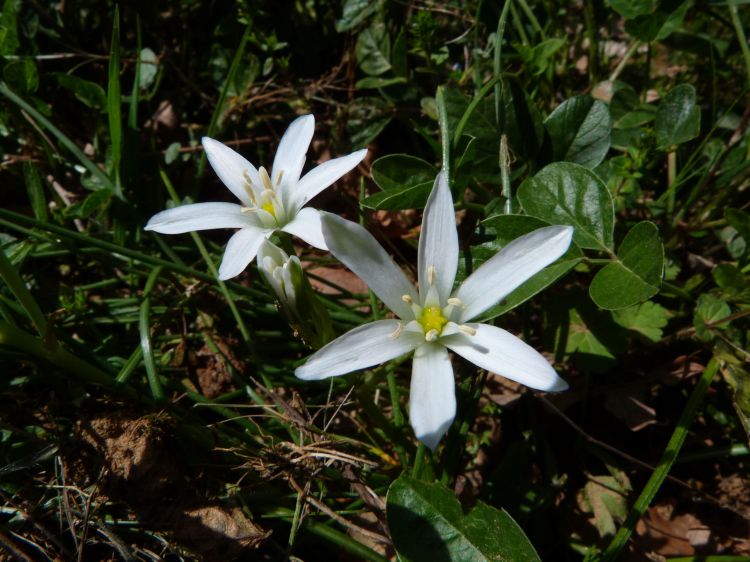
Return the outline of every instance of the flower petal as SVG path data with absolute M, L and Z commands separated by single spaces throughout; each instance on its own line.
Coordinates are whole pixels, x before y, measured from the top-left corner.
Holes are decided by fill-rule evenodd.
M 219 178 L 236 197 L 246 206 L 251 207 L 255 206 L 252 201 L 247 191 L 246 174 L 256 186 L 262 185 L 258 171 L 249 161 L 233 150 L 220 142 L 208 137 L 202 137 L 202 143 L 210 164 Z
M 289 198 L 292 210 L 299 209 L 314 197 L 357 166 L 365 157 L 368 149 L 362 149 L 349 155 L 329 160 L 315 167 L 299 180 L 296 186 L 290 186 L 291 191 Z
M 243 228 L 252 224 L 252 217 L 241 212 L 242 206 L 232 203 L 211 202 L 183 205 L 162 211 L 153 216 L 145 226 L 145 230 L 154 231 L 164 234 L 176 234 L 201 230 L 225 228 Z
M 465 307 L 462 311 L 461 323 L 474 318 L 491 307 L 531 277 L 564 254 L 567 250 L 572 238 L 573 228 L 569 226 L 550 226 L 539 229 L 513 240 L 466 279 L 454 295 L 461 300 Z
M 434 451 L 442 437 L 447 431 L 455 417 L 456 407 L 454 374 L 447 350 L 440 344 L 426 343 L 417 348 L 414 354 L 410 392 L 410 422 L 418 439 Z
M 226 247 L 224 255 L 218 272 L 220 280 L 227 280 L 240 274 L 255 257 L 261 244 L 272 231 L 268 229 L 264 229 L 252 226 L 241 229 L 231 237 Z
M 452 195 L 443 171 L 438 174 L 424 210 L 418 253 L 418 271 L 420 294 L 424 300 L 429 288 L 428 275 L 428 268 L 435 266 L 435 277 L 434 282 L 442 305 L 450 295 L 456 273 L 458 261 L 458 241 Z
M 321 228 L 321 222 L 320 211 L 312 208 L 306 208 L 299 211 L 293 220 L 280 229 L 289 233 L 303 240 L 312 246 L 324 250 L 328 250 Z
M 480 367 L 535 389 L 546 391 L 561 391 L 568 388 L 568 384 L 561 378 L 543 356 L 526 343 L 508 332 L 497 327 L 485 324 L 472 323 L 467 325 L 477 331 L 473 336 L 462 333 L 441 338 L 440 342 L 458 354 Z
M 295 370 L 295 376 L 305 380 L 318 380 L 340 375 L 379 364 L 397 357 L 414 349 L 423 339 L 421 335 L 406 331 L 400 332 L 400 321 L 392 319 L 377 321 L 360 326 L 346 333 L 322 348 L 310 357 L 307 362 Z
M 314 132 L 315 124 L 314 116 L 310 114 L 299 117 L 292 122 L 282 137 L 278 147 L 273 164 L 271 181 L 275 184 L 279 181 L 279 173 L 283 174 L 281 178 L 283 185 L 292 186 L 296 185 L 305 162 L 306 154 Z
M 410 306 L 402 300 L 403 295 L 408 295 L 416 302 L 417 296 L 413 286 L 408 280 L 403 272 L 368 231 L 358 224 L 348 221 L 330 213 L 322 212 L 321 216 L 324 238 L 332 254 L 365 282 L 374 293 L 395 313 L 403 319 L 410 320 L 415 318 Z

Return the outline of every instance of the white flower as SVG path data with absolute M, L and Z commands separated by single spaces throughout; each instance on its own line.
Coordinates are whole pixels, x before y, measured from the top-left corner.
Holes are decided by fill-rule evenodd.
M 551 226 L 538 229 L 511 242 L 468 277 L 455 292 L 451 293 L 457 269 L 459 251 L 452 196 L 444 175 L 440 172 L 425 208 L 418 250 L 418 285 L 416 289 L 372 236 L 359 225 L 327 213 L 322 214 L 323 233 L 332 254 L 366 282 L 371 289 L 399 318 L 373 322 L 353 329 L 316 352 L 294 373 L 301 379 L 318 380 L 373 366 L 414 350 L 410 396 L 410 421 L 418 439 L 433 450 L 454 419 L 456 408 L 454 377 L 448 349 L 483 368 L 536 389 L 551 391 L 565 390 L 567 386 L 544 357 L 517 337 L 493 325 L 468 322 L 487 310 L 532 276 L 564 254 L 571 242 L 573 230 L 570 226 Z
M 255 257 L 262 242 L 277 229 L 295 235 L 316 248 L 327 250 L 321 230 L 320 216 L 317 210 L 303 207 L 308 201 L 358 165 L 366 155 L 367 150 L 363 149 L 346 156 L 330 160 L 318 166 L 300 178 L 307 150 L 314 132 L 315 121 L 313 115 L 305 115 L 294 120 L 281 139 L 270 174 L 262 166 L 258 169 L 236 152 L 214 139 L 203 137 L 202 143 L 212 167 L 221 180 L 240 201 L 242 205 L 222 202 L 190 204 L 162 211 L 151 218 L 144 229 L 166 234 L 176 234 L 199 230 L 223 228 L 240 228 L 228 242 L 219 271 L 219 278 L 225 280 L 240 274 Z

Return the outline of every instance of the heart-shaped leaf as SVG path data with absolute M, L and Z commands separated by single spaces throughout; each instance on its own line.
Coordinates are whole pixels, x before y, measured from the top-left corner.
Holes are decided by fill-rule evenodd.
M 608 105 L 589 96 L 576 96 L 566 100 L 551 113 L 545 122 L 545 126 L 549 134 L 552 145 L 553 160 L 558 161 L 563 160 L 580 164 L 592 169 L 602 162 L 610 147 L 611 122 Z
M 656 113 L 654 127 L 658 147 L 665 150 L 676 145 L 686 142 L 696 137 L 700 131 L 700 109 L 696 104 L 696 92 L 694 86 L 687 84 L 682 84 L 672 89 L 661 102 Z
M 579 247 L 607 251 L 613 247 L 614 208 L 610 193 L 600 178 L 590 170 L 577 164 L 565 162 L 556 162 L 545 167 L 534 176 L 525 180 L 519 188 L 517 196 L 525 212 L 553 224 L 568 224 L 575 227 L 574 240 Z
M 394 210 L 402 209 L 419 208 L 424 206 L 434 183 L 437 171 L 433 165 L 419 158 L 403 154 L 395 154 L 381 157 L 373 163 L 371 170 L 373 180 L 383 191 L 370 196 L 363 200 L 362 204 L 368 208 Z
M 403 475 L 391 484 L 387 497 L 387 513 L 388 525 L 400 560 L 406 562 L 430 560 L 434 562 L 442 561 L 461 562 L 511 562 L 540 561 L 539 556 L 519 526 L 507 513 L 480 502 L 466 516 L 462 510 L 461 505 L 452 492 L 439 483 L 428 484 Z
M 664 261 L 664 248 L 656 225 L 646 220 L 635 225 L 624 238 L 618 252 L 616 260 L 602 268 L 595 276 L 589 288 L 590 297 L 601 308 L 612 310 L 624 308 L 643 302 L 657 293 L 661 284 Z

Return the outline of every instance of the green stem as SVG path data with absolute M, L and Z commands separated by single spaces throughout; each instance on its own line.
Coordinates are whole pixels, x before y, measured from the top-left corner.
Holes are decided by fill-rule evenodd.
M 139 329 L 141 346 L 143 353 L 144 364 L 146 368 L 148 382 L 153 398 L 157 404 L 162 403 L 165 397 L 155 362 L 150 334 L 150 294 L 163 268 L 157 267 L 150 273 L 144 290 L 143 301 L 140 308 L 139 323 Z
M 412 477 L 416 479 L 421 479 L 424 463 L 424 459 L 426 447 L 422 442 L 419 442 L 418 445 L 414 461 L 412 472 Z
M 730 15 L 742 52 L 745 64 L 748 86 L 750 86 L 750 47 L 746 38 L 742 24 L 739 18 L 738 12 L 736 4 L 736 0 L 729 0 L 728 5 Z
M 451 182 L 450 165 L 450 133 L 448 127 L 448 116 L 447 109 L 444 97 L 444 86 L 439 86 L 437 90 L 436 101 L 441 138 L 442 148 L 442 166 L 449 186 Z
M 546 36 L 543 29 L 527 3 L 526 0 L 514 0 L 521 8 L 525 15 L 528 19 L 532 26 L 541 36 L 542 40 L 546 40 Z
M 627 518 L 602 556 L 602 561 L 607 562 L 615 560 L 621 551 L 626 545 L 637 523 L 643 515 L 663 483 L 686 438 L 690 426 L 694 418 L 713 377 L 718 369 L 719 363 L 715 356 L 708 364 L 693 390 L 674 431 L 654 472 L 648 481 L 640 495 L 635 502 Z
M 56 343 L 54 335 L 49 329 L 46 318 L 37 303 L 33 296 L 27 288 L 17 270 L 6 256 L 4 251 L 0 247 L 0 277 L 2 277 L 14 295 L 23 307 L 41 337 L 48 341 L 51 347 L 55 347 Z
M 495 37 L 495 41 L 493 57 L 493 77 L 498 80 L 494 85 L 496 122 L 501 132 L 505 131 L 504 114 L 500 111 L 501 97 L 501 74 L 502 46 L 507 18 L 510 6 L 512 0 L 505 0 L 501 14 L 499 18 Z
M 624 69 L 627 63 L 632 56 L 637 50 L 641 43 L 639 40 L 634 40 L 617 66 L 610 76 L 609 79 L 610 82 L 614 82 L 619 76 Z

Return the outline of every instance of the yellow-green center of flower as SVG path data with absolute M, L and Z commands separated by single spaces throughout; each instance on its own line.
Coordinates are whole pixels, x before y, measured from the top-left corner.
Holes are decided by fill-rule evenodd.
M 266 211 L 271 214 L 274 218 L 275 219 L 276 218 L 274 206 L 272 202 L 270 201 L 267 202 L 261 206 L 262 210 Z
M 443 328 L 448 321 L 448 319 L 443 315 L 440 307 L 425 307 L 423 310 L 421 315 L 418 319 L 418 321 L 422 326 L 426 335 L 433 330 L 437 331 L 437 335 L 441 334 Z

